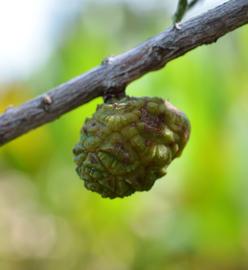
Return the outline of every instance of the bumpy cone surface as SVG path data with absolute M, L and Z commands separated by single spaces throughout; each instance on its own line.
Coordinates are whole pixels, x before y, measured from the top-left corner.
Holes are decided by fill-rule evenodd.
M 83 180 L 87 189 L 100 193 L 104 197 L 112 198 L 128 196 L 136 191 L 140 191 L 149 190 L 157 179 L 165 175 L 167 166 L 171 163 L 172 160 L 180 155 L 189 137 L 190 131 L 190 125 L 185 115 L 168 102 L 158 98 L 143 97 L 141 98 L 126 97 L 111 103 L 102 104 L 97 107 L 97 110 L 91 119 L 87 119 L 81 131 L 81 137 L 80 142 L 74 147 L 75 160 L 77 167 L 76 171 Z

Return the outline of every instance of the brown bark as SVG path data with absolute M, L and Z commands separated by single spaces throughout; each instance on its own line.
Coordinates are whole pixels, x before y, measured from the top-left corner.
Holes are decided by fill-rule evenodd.
M 123 90 L 125 86 L 149 72 L 160 69 L 165 66 L 168 62 L 190 51 L 199 46 L 212 43 L 227 33 L 248 23 L 248 0 L 232 0 L 182 24 L 180 30 L 170 27 L 163 32 L 140 45 L 120 55 L 104 60 L 101 65 L 63 84 L 58 86 L 44 94 L 29 101 L 18 107 L 12 108 L 0 115 L 0 146 L 37 127 L 54 120 L 62 115 L 83 104 L 99 96 L 103 96 L 107 94 L 117 94 Z

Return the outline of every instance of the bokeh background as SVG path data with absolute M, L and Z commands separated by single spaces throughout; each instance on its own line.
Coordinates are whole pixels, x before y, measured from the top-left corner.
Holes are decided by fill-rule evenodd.
M 168 99 L 187 114 L 192 123 L 192 135 L 183 155 L 169 167 L 167 176 L 157 181 L 153 189 L 149 192 L 137 193 L 125 199 L 103 199 L 98 195 L 84 189 L 82 181 L 77 177 L 73 161 L 72 148 L 79 139 L 79 132 L 85 118 L 90 116 L 102 99 L 97 99 L 65 115 L 58 120 L 17 139 L 0 149 L 0 270 L 7 270 L 113 270 L 133 269 L 138 270 L 231 269 L 235 270 L 248 269 L 248 82 L 248 28 L 245 26 L 219 40 L 216 44 L 201 47 L 170 63 L 162 70 L 149 74 L 128 86 L 128 94 L 138 96 L 158 96 Z M 169 26 L 177 2 L 166 0 L 135 1 L 67 0 L 12 0 L 4 1 L 0 0 L 0 113 L 10 105 L 17 105 L 99 64 L 104 57 L 124 52 Z M 206 0 L 186 16 L 194 16 L 223 1 Z

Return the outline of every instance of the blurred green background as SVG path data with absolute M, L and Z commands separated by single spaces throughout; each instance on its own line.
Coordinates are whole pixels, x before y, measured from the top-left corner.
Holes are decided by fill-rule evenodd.
M 19 138 L 0 149 L 0 270 L 58 270 L 121 270 L 132 269 L 136 270 L 233 269 L 248 269 L 248 61 L 248 28 L 245 26 L 219 40 L 216 44 L 201 47 L 170 63 L 162 70 L 149 74 L 128 86 L 128 94 L 138 96 L 159 96 L 169 100 L 188 115 L 192 125 L 192 135 L 183 155 L 169 167 L 167 176 L 157 181 L 151 191 L 139 193 L 124 199 L 108 200 L 86 190 L 75 172 L 72 151 L 73 146 L 79 139 L 79 132 L 85 118 L 91 116 L 101 99 L 97 99 L 65 115 L 56 121 Z M 0 112 L 4 111 L 9 104 L 17 105 L 99 64 L 103 58 L 123 52 L 161 31 L 170 24 L 170 20 L 175 4 L 170 5 L 164 1 L 148 1 L 141 5 L 136 1 L 53 1 L 52 18 L 47 25 L 51 38 L 43 43 L 50 47 L 47 54 L 37 49 L 34 55 L 46 59 L 35 65 L 30 65 L 29 71 L 20 76 L 9 76 L 6 81 L 3 75 L 0 84 Z M 4 54 L 13 47 L 6 47 Z M 31 2 L 28 12 L 32 13 Z

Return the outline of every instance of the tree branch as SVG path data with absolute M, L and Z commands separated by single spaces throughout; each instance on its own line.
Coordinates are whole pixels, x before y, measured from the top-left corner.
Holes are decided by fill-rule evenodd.
M 103 96 L 107 94 L 115 94 L 122 91 L 131 82 L 139 78 L 148 72 L 160 69 L 170 61 L 201 45 L 216 42 L 218 38 L 235 29 L 243 25 L 248 23 L 248 0 L 230 0 L 230 1 L 182 24 L 180 30 L 171 27 L 135 48 L 122 54 L 112 58 L 105 59 L 101 65 L 49 91 L 44 95 L 35 98 L 18 107 L 9 109 L 0 116 L 0 146 L 29 131 L 53 120 L 75 108 L 99 96 Z

